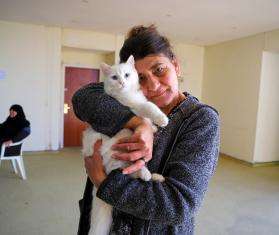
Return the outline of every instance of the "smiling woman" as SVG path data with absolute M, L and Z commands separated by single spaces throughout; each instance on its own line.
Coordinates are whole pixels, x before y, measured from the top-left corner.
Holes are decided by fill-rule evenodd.
M 178 83 L 177 76 L 179 75 L 180 69 L 176 59 L 171 60 L 167 57 L 162 54 L 157 55 L 151 55 L 146 57 L 142 59 L 137 60 L 135 65 L 138 72 L 140 80 L 141 88 L 148 100 L 153 102 L 167 114 L 169 113 L 171 109 L 184 99 L 185 97 L 178 89 Z
M 120 52 L 121 61 L 124 61 L 130 54 L 134 55 L 136 61 L 135 66 L 140 79 L 141 88 L 147 98 L 158 106 L 164 112 L 168 114 L 172 108 L 182 101 L 186 97 L 178 89 L 178 80 L 177 78 L 180 74 L 180 66 L 173 52 L 170 44 L 167 38 L 158 33 L 155 26 L 152 25 L 146 28 L 142 27 L 135 27 L 130 32 Z
M 111 234 L 193 234 L 195 216 L 207 189 L 209 180 L 213 173 L 217 162 L 219 150 L 219 120 L 217 111 L 211 107 L 201 103 L 187 92 L 183 93 L 179 92 L 177 78 L 180 72 L 180 67 L 168 40 L 160 34 L 154 26 L 147 27 L 137 26 L 131 30 L 120 52 L 121 62 L 125 62 L 132 54 L 135 59 L 135 66 L 140 78 L 140 86 L 148 100 L 157 105 L 169 117 L 169 123 L 166 127 L 158 129 L 154 136 L 151 125 L 143 119 L 136 116 L 126 107 L 104 93 L 102 84 L 91 84 L 78 90 L 72 100 L 76 115 L 82 120 L 87 122 L 97 131 L 110 136 L 114 135 L 123 128 L 130 128 L 134 134 L 129 138 L 122 141 L 114 146 L 116 158 L 127 161 L 132 161 L 132 165 L 124 170 L 118 169 L 106 175 L 102 166 L 102 159 L 98 154 L 99 147 L 95 147 L 93 157 L 87 159 L 85 165 L 90 179 L 88 178 L 81 208 L 81 214 L 79 226 L 79 234 L 88 234 L 90 226 L 89 215 L 91 206 L 93 182 L 97 189 L 97 197 L 113 206 L 113 218 L 111 230 Z M 134 179 L 128 175 L 142 167 L 145 163 L 151 172 L 162 174 L 165 178 L 165 182 L 146 182 L 139 179 Z

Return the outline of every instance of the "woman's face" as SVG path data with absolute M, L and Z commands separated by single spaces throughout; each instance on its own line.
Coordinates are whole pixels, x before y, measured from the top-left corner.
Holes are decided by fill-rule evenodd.
M 138 60 L 134 63 L 137 71 L 139 75 L 139 79 L 142 90 L 147 99 L 155 104 L 162 109 L 166 108 L 176 104 L 174 104 L 179 94 L 177 76 L 179 75 L 180 69 L 177 60 L 175 59 L 171 61 L 169 58 L 161 54 L 157 55 L 151 55 Z
M 17 112 L 12 109 L 10 109 L 10 117 L 13 118 L 17 115 Z

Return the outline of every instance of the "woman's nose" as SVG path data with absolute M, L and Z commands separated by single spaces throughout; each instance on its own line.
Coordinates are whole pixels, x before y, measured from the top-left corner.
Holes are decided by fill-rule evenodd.
M 152 91 L 156 91 L 157 89 L 160 85 L 160 83 L 157 78 L 152 75 L 150 75 L 147 80 L 148 86 L 148 90 Z

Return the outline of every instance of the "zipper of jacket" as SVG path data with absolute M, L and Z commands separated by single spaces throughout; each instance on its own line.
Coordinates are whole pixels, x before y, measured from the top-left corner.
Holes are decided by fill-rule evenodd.
M 161 172 L 161 175 L 163 175 L 166 167 L 167 163 L 169 160 L 174 148 L 176 142 L 181 130 L 183 127 L 185 123 L 185 121 L 183 121 L 183 122 L 179 128 L 176 135 L 170 151 L 166 160 L 163 168 Z M 146 233 L 146 235 L 148 235 L 150 227 L 151 220 L 148 220 L 147 228 Z
M 210 107 L 207 105 L 203 105 L 205 104 L 202 105 L 197 107 L 193 109 L 191 113 L 184 119 L 177 132 L 174 140 L 170 151 L 166 160 L 163 168 L 161 172 L 161 175 L 163 175 L 166 167 L 167 163 L 169 160 L 173 151 L 175 145 L 178 137 L 182 128 L 183 128 L 186 122 L 191 115 L 200 109 L 204 107 Z M 146 231 L 146 235 L 148 235 L 150 227 L 151 220 L 148 220 L 147 228 Z M 218 113 L 216 110 L 215 111 Z

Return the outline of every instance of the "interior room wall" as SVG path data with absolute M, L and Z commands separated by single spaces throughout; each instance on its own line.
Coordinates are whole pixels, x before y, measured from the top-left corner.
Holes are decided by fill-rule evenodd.
M 258 35 L 250 37 L 244 38 L 206 47 L 205 50 L 205 61 L 203 87 L 203 92 L 202 96 L 204 101 L 209 104 L 214 106 L 219 111 L 221 120 L 221 152 L 248 162 L 253 162 L 253 155 L 255 136 L 255 131 L 257 116 L 259 93 L 262 49 L 264 44 L 264 35 Z
M 109 53 L 105 55 L 107 56 L 106 57 L 105 60 L 107 64 L 112 65 L 115 63 L 115 53 Z
M 265 39 L 264 50 L 268 51 L 279 52 L 279 29 L 277 30 L 275 30 L 264 33 Z
M 279 161 L 279 147 L 278 143 L 279 137 L 279 100 L 278 96 L 279 84 L 279 53 L 264 51 L 262 57 L 261 83 L 260 89 L 259 104 L 257 120 L 256 138 L 255 145 L 254 158 L 254 162 L 266 162 Z
M 173 46 L 176 55 L 180 64 L 181 68 L 181 77 L 179 81 L 179 89 L 182 91 L 186 91 L 190 93 L 200 99 L 202 98 L 202 88 L 204 60 L 204 47 L 186 44 L 180 43 L 174 43 Z
M 273 31 L 259 34 L 252 36 L 205 47 L 204 68 L 204 74 L 202 90 L 202 97 L 205 102 L 212 105 L 217 108 L 220 113 L 221 121 L 221 152 L 242 160 L 250 162 L 263 162 L 270 161 L 270 155 L 259 159 L 256 144 L 256 133 L 259 108 L 259 103 L 266 99 L 261 97 L 262 93 L 260 91 L 265 83 L 260 81 L 264 78 L 261 73 L 262 69 L 262 52 L 265 50 L 279 52 L 279 29 Z M 269 143 L 265 142 L 268 149 Z
M 65 64 L 75 65 L 86 66 L 94 68 L 99 68 L 100 63 L 106 59 L 106 54 L 90 50 L 81 49 L 65 47 L 62 47 L 62 63 Z
M 116 60 L 115 53 L 120 50 L 125 37 L 121 35 L 112 35 L 83 30 L 65 29 L 40 25 L 25 24 L 13 22 L 0 21 L 0 69 L 6 72 L 6 78 L 0 81 L 0 122 L 4 121 L 8 114 L 8 110 L 11 104 L 18 103 L 23 105 L 32 126 L 32 134 L 26 141 L 24 150 L 55 150 L 61 147 L 61 122 L 63 114 L 63 77 L 61 73 L 63 62 L 76 63 L 90 63 L 95 64 L 97 60 L 104 60 L 110 63 Z M 180 89 L 188 91 L 199 98 L 217 108 L 220 112 L 222 124 L 222 144 L 221 151 L 235 157 L 248 161 L 253 161 L 255 142 L 255 133 L 258 110 L 261 72 L 261 58 L 263 50 L 270 50 L 279 51 L 279 30 L 211 46 L 205 48 L 181 43 L 175 43 L 174 48 L 181 65 L 183 79 L 180 83 Z M 89 54 L 93 52 L 106 53 L 105 57 Z M 77 54 L 77 60 L 73 60 Z
M 119 36 L 116 43 L 116 36 L 88 31 L 83 31 L 68 29 L 63 29 L 56 27 L 49 27 L 41 25 L 25 24 L 13 22 L 0 21 L 0 49 L 1 53 L 0 60 L 0 69 L 6 73 L 6 78 L 0 81 L 0 92 L 1 96 L 0 103 L 0 122 L 4 121 L 8 115 L 8 110 L 11 104 L 18 103 L 23 106 L 27 117 L 30 120 L 32 132 L 29 138 L 25 140 L 24 150 L 29 151 L 52 150 L 56 150 L 60 148 L 62 139 L 63 96 L 64 83 L 62 73 L 63 62 L 61 54 L 62 46 L 78 48 L 77 51 L 70 49 L 63 50 L 64 62 L 85 63 L 97 66 L 101 60 L 106 60 L 107 56 L 95 54 L 96 55 L 89 54 L 85 51 L 107 53 L 114 53 L 117 45 L 120 45 Z M 77 55 L 78 61 L 73 59 L 73 54 Z
M 60 60 L 61 32 L 59 28 L 0 21 L 0 49 L 1 53 L 0 58 L 0 69 L 6 72 L 6 78 L 0 81 L 0 92 L 1 96 L 0 103 L 0 121 L 3 122 L 8 114 L 8 110 L 11 105 L 16 103 L 22 105 L 27 117 L 31 123 L 31 128 L 32 132 L 29 138 L 25 141 L 24 150 L 35 150 L 58 149 L 58 134 L 59 130 L 57 109 L 59 109 L 59 102 L 57 102 L 59 95 L 59 90 L 60 76 Z

